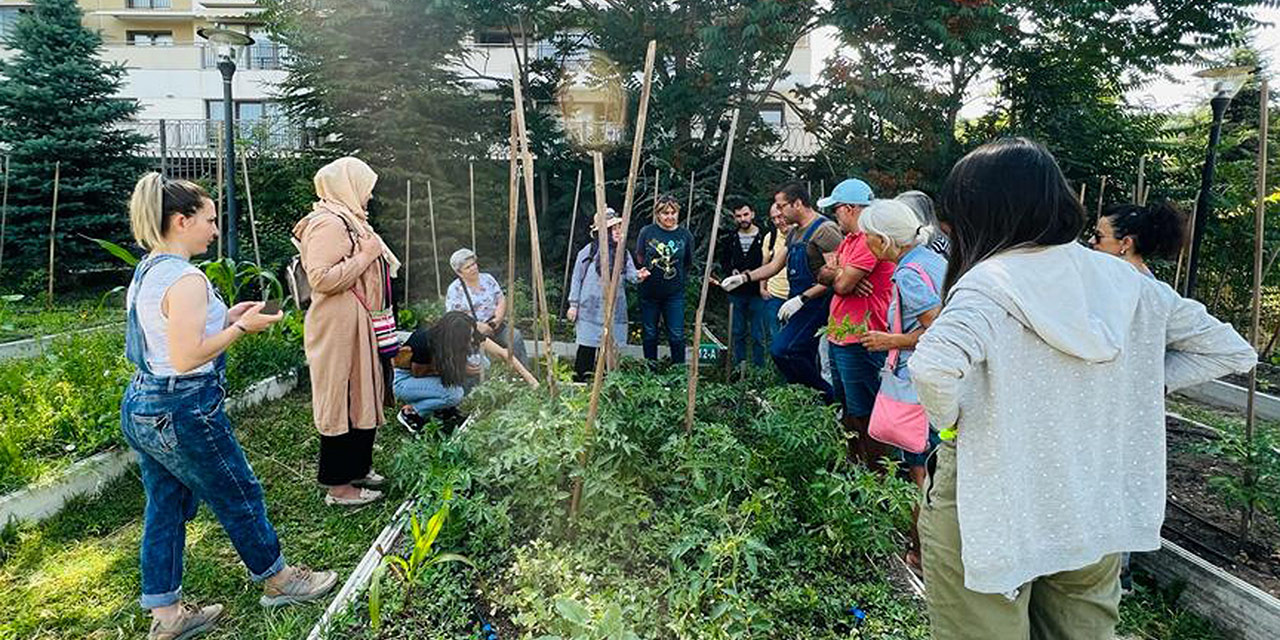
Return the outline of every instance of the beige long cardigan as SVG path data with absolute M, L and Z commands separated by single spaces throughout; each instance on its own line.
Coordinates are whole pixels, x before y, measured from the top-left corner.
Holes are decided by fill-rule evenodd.
M 373 429 L 386 423 L 382 407 L 386 382 L 377 353 L 377 346 L 369 313 L 353 293 L 357 291 L 374 311 L 385 307 L 385 268 L 394 274 L 399 262 L 369 225 L 364 207 L 378 178 L 367 165 L 355 158 L 342 158 L 321 169 L 314 178 L 320 199 L 312 213 L 298 222 L 293 231 L 299 242 L 301 259 L 312 288 L 312 302 L 305 319 L 304 344 L 311 376 L 314 423 L 321 434 L 331 436 L 346 434 L 350 428 Z M 361 257 L 358 244 L 367 242 L 383 243 L 383 260 Z M 357 237 L 353 247 L 352 229 Z

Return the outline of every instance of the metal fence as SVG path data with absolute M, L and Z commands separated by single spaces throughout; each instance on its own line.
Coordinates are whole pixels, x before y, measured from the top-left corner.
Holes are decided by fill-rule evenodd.
M 287 48 L 280 44 L 269 42 L 257 42 L 249 47 L 237 47 L 234 52 L 236 65 L 239 70 L 280 70 L 288 59 L 288 53 Z M 218 61 L 218 47 L 204 43 L 196 43 L 202 45 L 202 69 L 215 69 Z
M 151 140 L 144 146 L 143 154 L 154 161 L 156 167 L 170 177 L 194 180 L 210 180 L 215 178 L 224 152 L 223 135 L 223 121 L 210 119 L 159 119 L 129 121 L 122 126 L 127 129 L 146 135 Z M 253 156 L 294 154 L 314 146 L 314 134 L 290 120 L 283 118 L 261 118 L 252 120 L 237 120 L 235 124 L 236 146 L 239 151 Z

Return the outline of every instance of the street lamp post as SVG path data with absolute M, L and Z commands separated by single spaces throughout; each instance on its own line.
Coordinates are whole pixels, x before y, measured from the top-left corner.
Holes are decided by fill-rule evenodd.
M 1211 213 L 1211 187 L 1216 166 L 1217 147 L 1219 143 L 1224 115 L 1231 101 L 1253 70 L 1251 66 L 1236 66 L 1210 69 L 1198 72 L 1194 75 L 1205 81 L 1211 96 L 1212 121 L 1205 162 L 1202 168 L 1201 183 L 1197 203 L 1188 261 L 1188 276 L 1184 295 L 1195 297 L 1199 256 L 1207 223 Z
M 229 178 L 225 181 L 226 201 L 224 216 L 227 254 L 233 260 L 238 257 L 237 224 L 238 212 L 234 175 L 236 175 L 234 107 L 232 91 L 232 81 L 236 68 L 233 52 L 235 47 L 242 47 L 252 45 L 255 41 L 246 34 L 228 29 L 205 27 L 197 30 L 198 35 L 217 46 L 218 50 L 217 68 L 221 74 L 223 91 L 223 121 L 225 153 L 225 163 L 224 174 Z

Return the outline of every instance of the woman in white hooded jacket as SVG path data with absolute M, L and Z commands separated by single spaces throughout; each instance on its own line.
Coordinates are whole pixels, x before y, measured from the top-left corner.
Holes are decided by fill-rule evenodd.
M 984 145 L 957 162 L 943 188 L 942 204 L 953 242 L 941 314 L 921 339 L 908 367 L 925 410 L 947 438 L 932 461 L 919 524 L 929 611 L 935 637 L 949 639 L 1112 638 L 1118 617 L 1120 552 L 1158 549 L 1165 502 L 1164 394 L 1254 366 L 1257 354 L 1230 326 L 1211 318 L 1201 304 L 1181 297 L 1165 284 L 1143 276 L 1120 260 L 1079 245 L 1086 214 L 1047 149 L 1019 137 Z

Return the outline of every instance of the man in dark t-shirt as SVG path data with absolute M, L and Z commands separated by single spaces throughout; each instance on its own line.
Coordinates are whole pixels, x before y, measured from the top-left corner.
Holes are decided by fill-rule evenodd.
M 685 305 L 685 287 L 689 271 L 693 264 L 694 238 L 688 230 L 679 226 L 680 205 L 673 197 L 665 196 L 658 200 L 655 223 L 643 227 L 637 237 L 637 268 L 647 268 L 650 274 L 639 286 L 639 302 L 642 318 L 644 355 L 647 360 L 656 360 L 659 336 L 658 329 L 660 318 L 665 324 L 668 343 L 673 363 L 683 363 L 685 359 L 684 321 Z
M 750 204 L 740 199 L 730 200 L 727 208 L 732 214 L 735 227 L 720 237 L 717 252 L 723 277 L 741 273 L 760 267 L 763 262 L 763 246 L 765 234 L 755 223 L 755 214 Z M 753 366 L 765 367 L 765 325 L 766 301 L 761 295 L 758 287 L 741 287 L 729 294 L 732 332 L 730 337 L 733 353 L 733 365 L 736 366 L 747 358 L 747 352 L 751 351 Z

